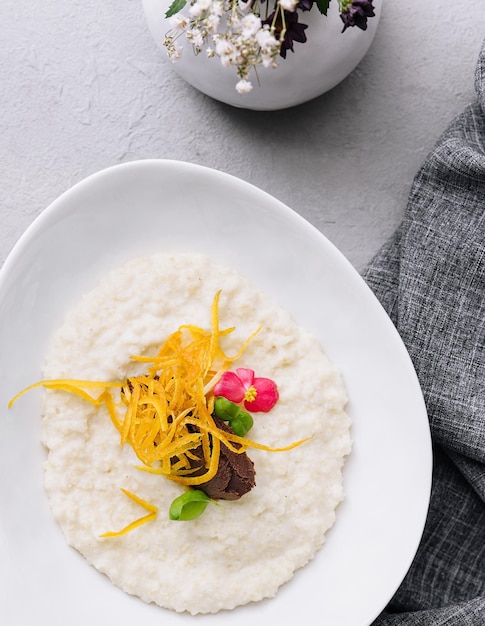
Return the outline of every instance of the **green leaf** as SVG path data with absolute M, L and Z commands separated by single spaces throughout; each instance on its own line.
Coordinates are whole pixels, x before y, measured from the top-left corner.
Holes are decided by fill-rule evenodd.
M 230 421 L 229 424 L 234 433 L 238 436 L 243 437 L 247 434 L 252 427 L 254 422 L 250 414 L 244 411 L 240 410 L 237 416 Z
M 165 17 L 168 18 L 177 13 L 184 8 L 186 4 L 186 0 L 173 0 L 166 13 L 165 12 Z
M 331 0 L 316 0 L 316 3 L 318 8 L 320 12 L 321 13 L 326 16 L 327 14 L 330 3 Z
M 214 406 L 214 412 L 217 418 L 228 422 L 233 432 L 238 436 L 243 437 L 247 434 L 254 424 L 253 419 L 250 414 L 240 408 L 239 406 L 223 397 L 220 396 L 216 398 Z
M 211 500 L 203 491 L 190 489 L 174 500 L 171 505 L 169 511 L 169 516 L 171 520 L 180 521 L 187 521 L 192 520 L 200 516 L 204 512 L 206 507 L 211 501 Z
M 215 416 L 222 420 L 230 422 L 237 415 L 240 410 L 238 406 L 234 403 L 230 401 L 222 396 L 218 396 L 215 400 L 214 407 Z

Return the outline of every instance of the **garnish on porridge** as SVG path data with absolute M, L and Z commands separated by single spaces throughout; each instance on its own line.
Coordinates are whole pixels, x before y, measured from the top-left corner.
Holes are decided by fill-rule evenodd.
M 232 332 L 234 328 L 220 329 L 218 311 L 220 294 L 219 290 L 213 300 L 211 316 L 212 328 L 207 330 L 195 325 L 182 325 L 166 339 L 155 356 L 132 356 L 133 361 L 149 365 L 146 372 L 119 382 L 107 382 L 75 380 L 53 380 L 41 381 L 20 392 L 9 402 L 9 407 L 26 391 L 38 386 L 74 393 L 97 407 L 104 404 L 119 435 L 121 445 L 129 444 L 142 464 L 138 469 L 163 476 L 195 490 L 176 499 L 170 510 L 170 520 L 191 520 L 202 513 L 210 499 L 236 500 L 255 487 L 255 469 L 246 453 L 249 447 L 272 452 L 288 451 L 303 443 L 306 438 L 282 447 L 271 447 L 244 437 L 254 424 L 248 411 L 269 412 L 278 401 L 278 390 L 275 382 L 267 378 L 256 377 L 250 368 L 238 368 L 234 373 L 227 368 L 239 359 L 260 328 L 250 335 L 235 355 L 226 355 L 219 342 L 219 338 Z M 125 494 L 147 510 L 148 514 L 129 524 L 120 531 L 103 533 L 102 537 L 119 536 L 155 518 L 158 508 L 122 488 Z M 97 396 L 87 393 L 86 388 L 103 389 Z M 119 402 L 113 397 L 112 390 L 120 388 Z M 179 511 L 180 501 L 185 506 Z

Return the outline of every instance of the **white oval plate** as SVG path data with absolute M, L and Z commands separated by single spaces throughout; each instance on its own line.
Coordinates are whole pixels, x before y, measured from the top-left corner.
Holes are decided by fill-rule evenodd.
M 42 623 L 80 625 L 105 623 L 183 626 L 196 622 L 204 626 L 224 623 L 266 626 L 275 618 L 281 625 L 316 620 L 322 625 L 367 626 L 385 606 L 408 570 L 421 537 L 429 500 L 432 458 L 427 416 L 420 388 L 409 357 L 396 330 L 368 287 L 346 259 L 323 235 L 292 210 L 264 192 L 232 176 L 192 164 L 149 159 L 112 167 L 81 181 L 47 208 L 22 236 L 0 271 L 0 504 L 0 622 L 20 626 Z M 126 595 L 86 563 L 78 553 L 67 546 L 57 525 L 53 522 L 43 487 L 42 464 L 44 452 L 40 443 L 40 390 L 26 395 L 9 411 L 6 403 L 18 390 L 40 378 L 40 369 L 52 332 L 62 323 L 65 313 L 105 272 L 138 255 L 181 250 L 202 252 L 240 271 L 292 313 L 298 323 L 314 333 L 331 359 L 341 368 L 348 392 L 354 447 L 344 471 L 346 499 L 337 511 L 337 520 L 317 558 L 282 588 L 274 599 L 214 615 L 194 617 L 173 613 Z

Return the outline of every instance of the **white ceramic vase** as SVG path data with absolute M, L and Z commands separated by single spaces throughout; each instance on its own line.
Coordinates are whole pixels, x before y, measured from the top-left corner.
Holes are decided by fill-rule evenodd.
M 305 32 L 307 39 L 305 43 L 294 42 L 294 52 L 288 51 L 285 59 L 278 57 L 278 68 L 258 68 L 258 77 L 252 76 L 253 90 L 246 94 L 239 94 L 235 88 L 238 79 L 235 68 L 223 67 L 218 57 L 208 59 L 204 52 L 195 55 L 190 45 L 184 41 L 182 58 L 174 62 L 169 60 L 163 42 L 170 26 L 165 14 L 172 0 L 143 0 L 143 6 L 149 30 L 167 61 L 180 76 L 195 88 L 214 99 L 236 107 L 258 110 L 274 110 L 287 108 L 310 100 L 332 89 L 353 71 L 366 54 L 375 36 L 381 12 L 383 0 L 374 0 L 375 16 L 368 19 L 366 31 L 353 26 L 342 33 L 343 24 L 340 17 L 337 0 L 332 0 L 327 16 L 321 15 L 316 5 L 309 12 L 299 14 L 299 21 L 309 25 Z

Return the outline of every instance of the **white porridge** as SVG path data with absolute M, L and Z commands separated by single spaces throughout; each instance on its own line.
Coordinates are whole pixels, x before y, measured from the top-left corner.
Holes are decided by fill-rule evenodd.
M 53 513 L 69 543 L 82 553 L 90 563 L 128 593 L 177 612 L 211 613 L 274 596 L 279 588 L 321 548 L 336 517 L 336 509 L 343 496 L 342 467 L 351 447 L 350 421 L 345 412 L 346 395 L 340 375 L 321 350 L 315 339 L 295 324 L 286 312 L 230 268 L 220 266 L 201 254 L 160 255 L 134 260 L 106 276 L 76 307 L 53 338 L 43 373 L 45 379 L 121 381 L 146 369 L 146 364 L 132 361 L 132 355 L 154 355 L 167 337 L 185 323 L 210 329 L 213 295 L 221 289 L 219 304 L 220 328 L 235 327 L 235 331 L 220 338 L 226 352 L 234 355 L 257 328 L 262 326 L 232 368 L 253 368 L 257 376 L 268 377 L 278 384 L 279 400 L 268 413 L 253 413 L 254 425 L 246 437 L 265 446 L 282 447 L 307 437 L 311 439 L 288 451 L 276 452 L 250 448 L 246 452 L 254 464 L 256 486 L 238 500 L 209 504 L 201 516 L 190 521 L 172 521 L 168 514 L 171 502 L 188 488 L 159 475 L 136 469 L 140 462 L 129 445 L 120 446 L 120 438 L 104 405 L 97 409 L 75 394 L 50 390 L 45 391 L 42 437 L 48 453 L 45 469 L 45 483 Z M 118 530 L 147 513 L 140 505 L 121 492 L 122 488 L 158 508 L 157 517 L 121 536 L 102 537 L 106 532 Z

